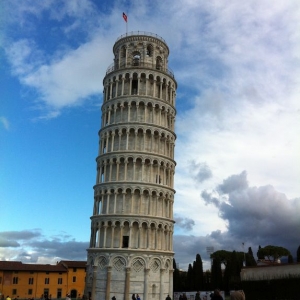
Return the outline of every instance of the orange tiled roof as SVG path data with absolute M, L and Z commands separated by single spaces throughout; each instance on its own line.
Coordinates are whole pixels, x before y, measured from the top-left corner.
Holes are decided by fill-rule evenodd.
M 0 270 L 3 271 L 36 271 L 57 272 L 65 272 L 67 271 L 66 267 L 62 264 L 51 265 L 49 264 L 23 264 L 22 262 L 18 261 L 0 261 Z

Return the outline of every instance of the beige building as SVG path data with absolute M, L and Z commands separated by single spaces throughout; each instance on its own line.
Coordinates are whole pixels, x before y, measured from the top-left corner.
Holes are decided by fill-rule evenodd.
M 113 47 L 114 61 L 108 68 L 103 81 L 104 86 L 101 128 L 99 132 L 99 154 L 97 158 L 97 177 L 94 189 L 94 206 L 91 218 L 91 231 L 90 246 L 88 250 L 86 293 L 90 293 L 93 299 L 111 299 L 114 295 L 117 300 L 129 300 L 132 294 L 139 294 L 142 300 L 164 300 L 168 294 L 173 295 L 173 229 L 174 175 L 175 171 L 174 150 L 176 136 L 174 132 L 175 116 L 175 100 L 177 84 L 173 74 L 168 67 L 169 48 L 163 38 L 151 33 L 141 32 L 132 32 L 118 38 Z

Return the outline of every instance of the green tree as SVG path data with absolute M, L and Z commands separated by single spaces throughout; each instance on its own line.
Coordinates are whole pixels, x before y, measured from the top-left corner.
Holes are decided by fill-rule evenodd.
M 187 286 L 187 290 L 190 291 L 193 289 L 194 285 L 194 278 L 193 269 L 191 264 L 189 264 L 187 274 L 187 283 L 186 281 Z
M 224 250 L 220 250 L 211 254 L 211 258 L 213 259 L 218 258 L 220 260 L 221 264 L 225 264 L 223 265 L 226 267 L 231 258 L 232 253 L 233 252 Z M 243 262 L 244 256 L 244 252 L 238 252 L 234 251 L 236 254 L 238 260 Z
M 177 267 L 175 259 L 173 259 L 173 267 L 174 271 L 173 276 L 173 287 L 174 291 L 179 291 L 181 290 L 180 281 L 181 283 L 180 278 L 180 273 L 178 268 Z
M 212 287 L 211 289 L 219 288 L 221 289 L 223 288 L 221 263 L 220 259 L 218 257 L 214 259 L 213 260 L 212 266 L 212 270 L 211 279 Z
M 297 250 L 297 262 L 300 262 L 300 245 Z
M 257 265 L 256 260 L 255 261 L 253 254 L 252 249 L 250 246 L 248 249 L 248 253 L 246 253 L 246 266 L 255 266 Z
M 284 256 L 288 256 L 290 253 L 290 251 L 283 247 L 282 247 L 270 245 L 267 246 L 259 249 L 258 252 L 258 257 L 263 257 L 263 259 L 267 258 L 269 260 L 274 262 L 278 260 L 282 257 Z
M 288 256 L 288 263 L 293 263 L 294 260 L 292 255 L 290 253 Z
M 193 266 L 194 280 L 194 284 L 193 288 L 197 291 L 204 290 L 203 270 L 203 266 L 202 259 L 199 253 L 196 255 L 196 259 L 194 262 Z
M 259 245 L 257 253 L 257 258 L 260 259 L 264 259 L 264 255 L 259 251 L 263 248 Z

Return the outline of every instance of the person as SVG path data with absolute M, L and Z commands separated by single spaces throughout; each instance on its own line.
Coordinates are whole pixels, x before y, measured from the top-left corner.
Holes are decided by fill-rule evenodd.
M 112 300 L 116 300 L 116 297 L 114 296 L 113 295 Z
M 200 294 L 198 290 L 195 295 L 195 300 L 200 300 Z
M 213 300 L 224 300 L 220 293 L 220 290 L 216 289 L 213 294 L 211 298 Z
M 135 294 L 132 295 L 132 300 L 136 300 Z
M 141 300 L 139 294 L 138 295 L 137 293 L 136 300 Z
M 239 287 L 237 286 L 235 286 L 234 291 L 233 290 L 230 294 L 230 299 L 233 300 L 245 300 L 245 295 L 243 290 L 239 289 Z
M 167 294 L 166 300 L 171 300 L 171 297 L 168 295 Z
M 7 295 L 6 300 L 10 300 L 12 299 L 8 296 Z
M 179 299 L 179 300 L 183 300 L 183 298 L 182 294 L 180 294 Z
M 66 300 L 71 300 L 70 295 L 68 293 L 66 296 Z

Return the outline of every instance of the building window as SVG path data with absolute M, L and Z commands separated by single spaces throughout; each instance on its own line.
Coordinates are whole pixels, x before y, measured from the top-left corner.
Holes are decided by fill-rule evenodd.
M 62 278 L 58 278 L 58 284 L 62 284 L 63 279 Z
M 0 277 L 0 284 L 2 284 L 2 277 Z
M 49 284 L 50 280 L 49 278 L 45 278 L 45 284 Z
M 13 289 L 12 291 L 12 295 L 16 295 L 17 293 L 17 289 Z
M 32 272 L 31 270 L 30 274 L 34 274 L 33 270 Z
M 49 274 L 49 272 L 46 272 L 46 274 Z
M 34 278 L 29 278 L 28 283 L 29 285 L 33 285 L 34 281 Z
M 13 284 L 18 284 L 18 277 L 13 277 Z
M 49 295 L 49 289 L 45 288 L 44 291 L 44 298 L 47 299 Z
M 28 289 L 28 295 L 32 295 L 32 289 Z
M 128 248 L 129 246 L 129 236 L 123 236 L 122 247 L 123 248 Z
M 73 272 L 77 272 L 77 268 L 73 268 Z
M 76 276 L 73 276 L 73 282 L 76 282 Z
M 57 289 L 57 297 L 55 298 L 60 299 L 62 296 L 62 289 Z

